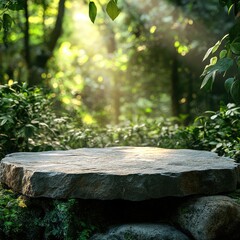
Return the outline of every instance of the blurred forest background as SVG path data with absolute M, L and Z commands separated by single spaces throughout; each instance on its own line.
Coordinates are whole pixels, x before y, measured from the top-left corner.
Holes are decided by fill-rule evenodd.
M 240 1 L 228 0 L 213 0 L 209 1 L 191 0 L 94 0 L 98 10 L 97 16 L 93 25 L 94 11 L 89 14 L 90 2 L 83 0 L 0 0 L 0 161 L 7 154 L 15 152 L 41 151 L 90 147 L 133 146 L 144 146 L 208 150 L 235 159 L 240 164 Z M 89 239 L 99 225 L 97 216 L 76 215 L 74 201 L 57 201 L 46 211 L 45 205 L 28 203 L 20 196 L 0 186 L 0 239 Z M 119 16 L 112 22 L 106 7 L 110 3 L 121 9 Z M 221 38 L 229 33 L 223 44 Z M 214 81 L 212 92 L 207 91 Z M 211 56 L 210 60 L 201 61 Z
M 23 1 L 24 9 L 19 11 L 11 11 L 11 16 L 14 20 L 10 32 L 0 31 L 0 84 L 10 84 L 27 82 L 29 86 L 40 86 L 47 90 L 57 112 L 64 113 L 81 124 L 97 124 L 101 126 L 117 124 L 128 121 L 135 122 L 146 119 L 156 119 L 162 116 L 168 117 L 177 116 L 187 123 L 206 110 L 214 110 L 219 109 L 220 101 L 229 101 L 221 79 L 216 80 L 212 93 L 200 90 L 201 81 L 200 76 L 207 62 L 201 62 L 206 50 L 220 38 L 225 35 L 233 24 L 234 17 L 228 14 L 226 9 L 221 7 L 218 0 L 205 1 L 191 0 L 119 0 L 118 4 L 122 11 L 118 18 L 113 22 L 106 14 L 104 8 L 107 1 L 103 0 L 95 1 L 99 11 L 94 25 L 88 17 L 88 1 L 66 0 L 30 0 Z

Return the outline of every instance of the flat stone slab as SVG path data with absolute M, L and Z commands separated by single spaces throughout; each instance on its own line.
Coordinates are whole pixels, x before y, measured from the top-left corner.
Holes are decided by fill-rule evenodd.
M 32 153 L 14 153 L 6 156 L 2 161 L 0 167 L 0 181 L 10 187 L 15 191 L 31 197 L 66 198 L 99 199 L 103 200 L 122 199 L 136 201 L 173 196 L 185 196 L 199 194 L 211 195 L 236 190 L 239 177 L 239 165 L 229 158 L 219 157 L 214 153 L 205 151 L 187 150 L 165 149 L 149 147 L 114 147 L 110 148 L 84 148 L 75 150 L 42 152 Z

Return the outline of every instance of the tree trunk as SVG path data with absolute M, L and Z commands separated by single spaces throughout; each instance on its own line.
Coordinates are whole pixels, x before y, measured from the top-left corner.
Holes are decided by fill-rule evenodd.
M 30 52 L 30 46 L 29 41 L 30 43 L 29 26 L 29 16 L 28 5 L 28 1 L 26 1 L 28 0 L 24 1 L 24 15 L 25 19 L 24 34 L 24 50 L 25 56 L 24 56 L 27 68 L 28 69 L 30 69 L 31 65 Z
M 186 125 L 189 124 L 192 119 L 192 117 L 193 117 L 191 113 L 192 109 L 192 104 L 191 106 L 193 99 L 193 81 L 194 77 L 192 73 L 190 72 L 188 75 L 188 92 L 187 101 L 186 105 L 187 103 L 186 113 L 188 116 L 185 122 Z
M 56 46 L 58 40 L 62 33 L 62 28 L 64 16 L 65 10 L 65 0 L 59 0 L 58 11 L 58 13 L 56 21 L 55 26 L 50 36 L 50 39 L 47 45 L 48 45 L 48 49 L 50 52 L 52 54 Z
M 178 58 L 178 54 L 174 48 L 173 50 L 173 54 L 171 74 L 171 101 L 172 115 L 175 116 L 179 116 L 180 112 L 179 93 L 180 89 L 179 88 L 179 75 L 178 71 L 179 65 Z M 175 8 L 175 10 L 173 13 L 173 15 L 176 22 L 179 17 L 179 13 L 177 8 Z M 176 0 L 175 3 L 177 7 L 180 7 L 182 3 L 181 4 L 181 0 Z
M 179 77 L 178 68 L 179 66 L 177 54 L 176 52 L 173 57 L 172 66 L 171 83 L 171 99 L 172 115 L 174 116 L 178 116 L 180 113 L 179 96 L 179 90 L 180 92 L 179 85 Z
M 120 99 L 121 95 L 120 91 L 120 87 L 117 81 L 114 81 L 113 97 L 114 101 L 114 122 L 115 124 L 119 124 L 120 108 Z M 114 77 L 114 80 L 116 80 L 116 77 Z
M 65 1 L 67 0 L 59 0 L 58 9 L 58 13 L 55 24 L 54 28 L 51 33 L 49 41 L 45 43 L 47 51 L 46 50 L 42 50 L 36 57 L 32 63 L 32 65 L 30 71 L 29 78 L 28 82 L 30 86 L 36 85 L 40 85 L 42 81 L 41 74 L 47 71 L 46 67 L 48 61 L 51 57 L 57 45 L 57 42 L 60 37 L 62 33 L 62 28 L 65 11 Z
M 113 70 L 112 73 L 112 85 L 113 83 L 112 89 L 113 109 L 114 119 L 114 123 L 117 124 L 119 123 L 120 109 L 120 100 L 121 96 L 120 85 L 119 85 L 117 73 Z M 111 55 L 115 53 L 117 49 L 115 36 L 115 32 L 113 30 L 111 26 L 106 25 L 106 29 L 108 37 L 107 48 L 109 54 Z

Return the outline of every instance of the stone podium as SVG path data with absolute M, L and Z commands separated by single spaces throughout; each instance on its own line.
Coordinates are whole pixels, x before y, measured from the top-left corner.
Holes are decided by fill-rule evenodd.
M 110 148 L 85 148 L 73 150 L 61 151 L 18 153 L 9 154 L 1 161 L 0 170 L 0 181 L 15 191 L 30 197 L 65 198 L 97 199 L 104 200 L 122 199 L 126 200 L 137 201 L 167 197 L 176 196 L 180 197 L 192 195 L 212 195 L 236 190 L 239 177 L 239 166 L 232 159 L 217 156 L 217 154 L 211 152 L 179 149 L 165 149 L 149 147 L 114 147 Z

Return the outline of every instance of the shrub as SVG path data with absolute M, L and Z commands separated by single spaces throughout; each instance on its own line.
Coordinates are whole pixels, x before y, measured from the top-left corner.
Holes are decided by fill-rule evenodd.
M 24 85 L 15 84 L 11 86 L 6 85 L 0 87 L 0 155 L 3 156 L 8 153 L 16 151 L 41 151 L 46 150 L 91 147 L 128 146 L 151 146 L 169 148 L 187 148 L 209 150 L 216 152 L 220 155 L 228 156 L 240 161 L 240 107 L 230 104 L 221 107 L 219 111 L 215 112 L 206 112 L 206 114 L 197 118 L 193 124 L 187 127 L 182 127 L 182 122 L 178 119 L 168 119 L 160 118 L 157 120 L 150 120 L 148 119 L 141 123 L 129 123 L 121 126 L 101 128 L 97 126 L 81 126 L 81 128 L 77 128 L 73 121 L 66 117 L 62 117 L 58 118 L 51 107 L 51 100 L 40 88 L 28 88 Z M 0 189 L 0 239 L 19 239 L 19 237 L 26 239 L 72 239 L 85 240 L 89 238 L 95 229 L 89 219 L 84 216 L 77 200 L 70 200 L 64 201 L 56 200 L 45 207 L 34 201 L 30 201 L 28 205 L 21 196 L 15 194 L 9 190 Z
M 10 86 L 6 85 L 0 87 L 0 157 L 12 152 L 25 151 L 42 151 L 47 150 L 92 147 L 125 146 L 153 146 L 173 148 L 182 146 L 178 138 L 177 140 L 175 133 L 178 128 L 178 124 L 174 124 L 175 120 L 160 118 L 157 120 L 146 120 L 142 123 L 129 123 L 121 126 L 101 128 L 97 126 L 81 126 L 81 128 L 77 128 L 73 120 L 67 117 L 57 117 L 51 106 L 52 99 L 44 93 L 42 89 L 36 88 L 29 88 L 25 85 L 14 84 Z
M 67 120 L 66 118 L 57 118 L 56 114 L 52 111 L 50 98 L 46 95 L 43 92 L 40 88 L 29 88 L 25 85 L 14 84 L 10 86 L 6 85 L 0 86 L 0 157 L 2 157 L 8 153 L 22 151 L 37 151 L 57 149 L 63 149 L 64 147 L 59 140 L 61 137 L 61 130 L 65 127 Z
M 204 116 L 201 116 L 195 119 L 195 124 L 184 129 L 182 129 L 181 134 L 185 135 L 185 139 L 187 139 L 187 145 L 191 145 L 190 148 L 197 149 L 209 150 L 225 156 L 233 158 L 238 161 L 240 161 L 240 107 L 238 107 L 234 104 L 229 104 L 226 106 L 222 106 L 219 111 L 215 112 L 206 112 Z
M 10 190 L 6 190 L 2 189 L 0 184 L 0 238 L 3 239 L 7 235 L 9 239 L 13 238 L 20 232 L 23 225 L 22 219 L 23 215 L 24 209 L 26 206 L 24 201 L 21 196 L 19 197 Z
M 95 227 L 85 221 L 83 221 L 79 215 L 79 212 L 75 210 L 78 209 L 78 201 L 73 199 L 64 201 L 62 200 L 53 200 L 52 204 L 50 203 L 47 210 L 45 212 L 44 216 L 40 218 L 36 221 L 36 224 L 42 227 L 44 234 L 44 239 L 56 239 L 73 240 L 77 239 L 82 240 L 88 240 L 95 229 Z
M 174 123 L 176 120 L 160 118 L 157 120 L 145 120 L 145 122 L 139 123 L 130 123 L 119 126 L 109 126 L 104 128 L 100 128 L 96 126 L 92 126 L 90 127 L 84 126 L 80 129 L 75 129 L 73 128 L 69 130 L 65 139 L 66 143 L 70 148 L 91 147 L 99 147 L 122 146 L 147 146 L 164 147 L 171 148 L 182 147 L 179 137 L 175 134 L 179 128 L 180 121 L 178 124 Z
M 67 200 L 45 200 L 27 199 L 14 193 L 10 190 L 5 190 L 0 185 L 0 240 L 8 239 L 15 240 L 20 239 L 39 240 L 44 239 L 48 240 L 52 239 L 67 240 L 86 240 L 90 238 L 91 234 L 95 231 L 95 227 L 90 222 L 90 221 L 83 216 L 79 215 L 79 205 L 78 201 L 73 199 Z

